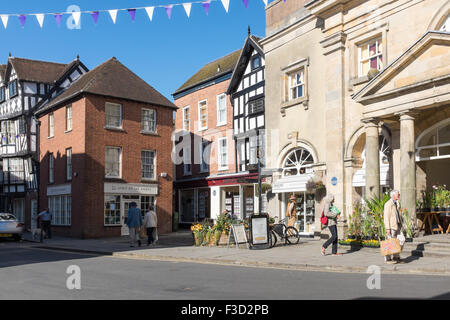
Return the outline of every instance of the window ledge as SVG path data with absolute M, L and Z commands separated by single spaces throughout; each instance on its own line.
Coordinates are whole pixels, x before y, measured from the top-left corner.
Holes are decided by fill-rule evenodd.
M 224 167 L 222 168 L 218 168 L 218 171 L 225 171 L 229 169 L 228 167 Z
M 215 126 L 217 127 L 227 126 L 225 125 L 227 125 L 226 121 L 225 123 L 219 123 Z
M 363 84 L 369 81 L 369 79 L 367 75 L 363 76 L 362 76 L 354 78 L 349 80 L 349 86 L 353 87 L 354 86 L 358 85 Z
M 55 136 L 52 136 L 48 137 L 48 139 L 53 139 L 54 137 Z
M 141 134 L 145 135 L 156 136 L 160 136 L 157 132 L 145 131 L 140 131 Z
M 72 132 L 72 129 L 64 131 L 65 134 L 68 133 Z
M 113 127 L 105 126 L 104 129 L 114 131 L 125 132 L 125 130 L 123 128 L 119 127 Z
M 283 102 L 281 105 L 282 113 L 284 112 L 286 108 L 288 108 L 299 105 L 299 104 L 303 104 L 303 105 L 306 111 L 308 109 L 309 101 L 308 95 L 303 97 L 299 98 L 289 101 Z
M 149 182 L 153 183 L 157 183 L 158 181 L 157 179 L 143 178 L 141 178 L 141 182 L 145 182 L 149 183 Z

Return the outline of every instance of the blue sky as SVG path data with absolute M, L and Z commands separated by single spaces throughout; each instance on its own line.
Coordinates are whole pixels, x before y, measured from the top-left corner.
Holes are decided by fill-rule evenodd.
M 28 16 L 23 29 L 17 16 L 10 16 L 6 30 L 0 22 L 0 63 L 6 63 L 9 52 L 18 57 L 67 63 L 75 59 L 78 54 L 87 67 L 91 69 L 114 56 L 125 65 L 172 101 L 171 94 L 199 69 L 205 64 L 242 47 L 250 24 L 252 35 L 265 36 L 265 13 L 263 0 L 249 0 L 248 10 L 244 6 L 242 0 L 230 0 L 229 13 L 226 13 L 220 1 L 212 2 L 207 16 L 201 4 L 193 4 L 189 19 L 182 6 L 175 6 L 169 21 L 164 8 L 156 8 L 151 22 L 144 10 L 138 10 L 133 23 L 127 11 L 119 11 L 115 25 L 107 12 L 100 13 L 97 26 L 89 14 L 81 14 L 81 29 L 68 29 L 67 24 L 68 15 L 64 15 L 59 29 L 53 16 L 46 15 L 42 30 L 34 16 Z M 69 5 L 77 5 L 82 11 L 141 7 L 183 3 L 189 1 L 171 0 L 57 0 L 36 1 L 32 0 L 1 1 L 0 14 L 18 14 L 66 12 Z

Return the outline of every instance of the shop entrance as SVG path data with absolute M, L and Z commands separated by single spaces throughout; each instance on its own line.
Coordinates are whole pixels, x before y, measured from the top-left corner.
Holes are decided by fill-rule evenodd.
M 121 214 L 121 223 L 122 221 L 121 234 L 123 236 L 128 236 L 129 234 L 129 229 L 126 223 L 126 220 L 128 216 L 128 211 L 130 207 L 132 202 L 136 202 L 138 209 L 140 206 L 140 197 L 138 196 L 124 196 L 126 195 L 122 196 L 122 202 L 121 209 L 122 207 Z
M 309 236 L 314 235 L 315 227 L 315 195 L 311 193 L 303 192 L 296 192 L 292 193 L 283 193 L 284 208 L 287 208 L 289 201 L 290 196 L 293 194 L 296 196 L 296 202 L 297 220 L 294 226 L 299 232 L 301 235 L 305 235 Z M 285 209 L 282 215 L 285 216 Z

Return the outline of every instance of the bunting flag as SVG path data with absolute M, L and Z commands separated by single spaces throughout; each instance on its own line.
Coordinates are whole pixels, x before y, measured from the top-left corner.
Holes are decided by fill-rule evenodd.
M 183 6 L 187 15 L 188 19 L 189 18 L 191 9 L 192 3 L 183 3 Z
M 117 15 L 118 10 L 117 9 L 115 10 L 108 10 L 109 13 L 112 20 L 115 25 L 116 21 Z
M 210 4 L 210 0 L 207 1 L 203 2 L 202 3 L 202 4 L 206 13 L 207 16 L 209 13 Z
M 8 15 L 2 15 L 0 16 L 5 29 L 7 28 L 8 21 L 9 17 Z
M 58 26 L 59 28 L 61 23 L 62 18 L 62 14 L 55 14 L 54 16 Z
M 145 8 L 145 9 L 149 17 L 150 21 L 152 21 L 153 14 L 154 10 L 154 7 L 149 7 Z
M 17 18 L 19 18 L 22 28 L 24 28 L 26 20 L 26 16 L 25 15 L 21 15 Z
M 136 16 L 136 11 L 139 10 L 145 9 L 150 20 L 152 21 L 155 8 L 164 8 L 169 19 L 171 19 L 172 11 L 174 6 L 182 5 L 187 16 L 189 19 L 193 3 L 194 4 L 201 4 L 207 16 L 209 13 L 211 2 L 215 2 L 219 1 L 222 3 L 223 7 L 227 13 L 229 12 L 230 0 L 195 0 L 193 1 L 176 3 L 163 5 L 159 5 L 148 7 L 139 7 L 131 8 L 113 9 L 89 11 L 75 11 L 56 13 L 44 13 L 22 14 L 0 14 L 1 19 L 4 27 L 6 30 L 10 16 L 17 16 L 22 27 L 24 27 L 28 16 L 34 16 L 36 19 L 41 29 L 43 26 L 45 15 L 53 15 L 59 28 L 62 21 L 63 15 L 67 15 L 72 18 L 75 25 L 79 26 L 82 13 L 83 14 L 89 14 L 92 18 L 95 24 L 97 24 L 101 12 L 108 12 L 114 24 L 116 24 L 118 11 L 128 11 L 131 19 L 134 23 Z M 248 10 L 249 0 L 242 0 L 246 9 Z M 262 0 L 267 7 L 269 0 Z
M 226 12 L 228 13 L 229 8 L 229 4 L 230 0 L 221 0 L 222 3 Z
M 169 19 L 171 18 L 172 11 L 173 5 L 166 5 L 168 6 L 164 6 L 165 9 Z
M 37 20 L 41 28 L 43 27 L 44 18 L 44 14 L 35 14 Z
M 135 20 L 136 9 L 128 9 L 128 11 L 130 15 L 132 21 L 134 22 Z
M 72 11 L 72 16 L 74 20 L 76 26 L 77 25 L 78 25 L 80 21 L 81 16 L 81 12 L 75 11 L 73 13 Z
M 91 15 L 93 19 L 95 24 L 97 24 L 99 15 L 99 12 L 97 11 L 95 11 L 91 13 Z

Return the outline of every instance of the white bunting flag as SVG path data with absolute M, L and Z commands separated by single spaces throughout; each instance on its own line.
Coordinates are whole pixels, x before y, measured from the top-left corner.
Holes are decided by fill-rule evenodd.
M 0 16 L 3 23 L 5 30 L 7 27 L 7 25 L 9 16 L 7 15 L 2 15 Z
M 43 26 L 44 18 L 44 14 L 35 14 L 36 17 L 39 24 L 42 29 Z
M 154 7 L 146 7 L 145 9 L 149 17 L 150 21 L 152 21 L 153 14 L 154 10 Z
M 81 14 L 81 12 L 77 11 L 73 12 L 72 13 L 73 18 L 76 26 L 77 25 L 78 25 L 80 20 Z
M 108 10 L 109 13 L 114 24 L 116 23 L 117 14 L 118 10 Z
M 192 3 L 183 3 L 183 6 L 186 12 L 188 19 L 190 16 L 190 15 Z
M 230 0 L 221 0 L 222 3 L 224 7 L 226 12 L 228 13 L 229 5 Z

